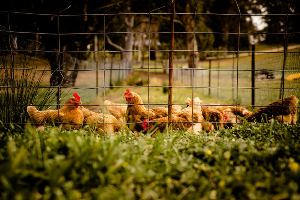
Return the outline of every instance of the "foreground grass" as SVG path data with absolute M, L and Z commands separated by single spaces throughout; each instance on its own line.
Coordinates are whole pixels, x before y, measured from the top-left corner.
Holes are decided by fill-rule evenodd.
M 99 135 L 87 128 L 79 131 L 63 131 L 58 128 L 49 128 L 41 133 L 29 127 L 24 133 L 9 135 L 1 133 L 0 166 L 0 189 L 1 199 L 102 199 L 224 199 L 300 199 L 300 180 L 300 129 L 299 125 L 293 126 L 288 126 L 276 124 L 268 124 L 256 125 L 246 124 L 233 129 L 214 132 L 209 134 L 193 135 L 182 132 L 172 132 L 159 134 L 154 138 L 146 135 L 127 133 L 121 133 L 115 136 Z

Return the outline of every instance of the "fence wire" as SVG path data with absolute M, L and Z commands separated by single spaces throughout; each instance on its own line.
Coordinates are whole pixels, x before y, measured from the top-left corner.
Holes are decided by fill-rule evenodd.
M 270 32 L 262 31 L 256 34 L 263 37 L 267 35 L 282 37 L 278 47 L 264 48 L 258 45 L 255 51 L 249 47 L 241 49 L 241 43 L 249 40 L 250 32 L 241 32 L 241 17 L 264 16 L 260 14 L 226 13 L 176 13 L 176 16 L 217 16 L 227 18 L 238 17 L 237 31 L 231 32 L 201 31 L 195 28 L 190 32 L 176 26 L 173 32 L 167 31 L 157 22 L 158 18 L 168 19 L 173 13 L 161 13 L 157 12 L 147 13 L 80 14 L 76 15 L 18 12 L 5 11 L 0 13 L 2 17 L 7 19 L 7 23 L 0 25 L 1 83 L 2 105 L 10 105 L 12 110 L 19 100 L 11 101 L 12 96 L 30 91 L 32 87 L 36 89 L 35 93 L 30 93 L 42 98 L 47 93 L 47 101 L 32 97 L 21 105 L 21 116 L 25 116 L 27 104 L 32 103 L 41 109 L 61 107 L 74 91 L 80 94 L 83 105 L 97 112 L 107 112 L 103 101 L 110 100 L 121 105 L 125 104 L 123 94 L 127 87 L 140 94 L 147 109 L 158 106 L 170 107 L 169 103 L 185 107 L 185 101 L 187 97 L 201 97 L 203 105 L 215 106 L 226 106 L 230 105 L 257 108 L 265 106 L 278 99 L 294 95 L 300 98 L 300 45 L 287 43 L 289 37 L 298 37 L 299 33 L 289 33 L 287 29 L 283 32 Z M 235 48 L 231 49 L 217 48 L 204 49 L 193 47 L 188 50 L 183 38 L 190 34 L 194 39 L 213 35 L 235 44 Z M 76 32 L 65 28 L 64 23 L 87 17 L 92 17 L 98 22 L 103 24 L 103 29 L 89 32 Z M 34 26 L 25 28 L 16 22 L 18 18 L 43 18 L 56 29 L 51 32 L 40 32 L 38 28 Z M 110 16 L 125 17 L 127 25 L 127 30 L 116 30 L 111 27 Z M 17 118 L 9 118 L 9 112 L 2 118 L 3 122 L 14 122 Z M 80 37 L 89 42 L 85 44 L 86 50 L 78 47 L 83 44 L 77 44 Z M 187 60 L 191 54 L 195 65 L 191 69 Z M 71 48 L 66 46 L 68 40 L 74 40 L 74 44 Z M 53 84 L 48 81 L 61 78 L 59 84 Z M 273 17 L 286 16 L 287 14 L 266 14 Z M 171 34 L 174 34 L 174 47 L 170 46 Z M 127 41 L 131 39 L 131 47 L 126 47 Z M 169 92 L 169 100 L 166 91 L 171 91 L 171 100 Z M 50 55 L 54 63 L 48 62 Z M 15 121 L 25 125 L 26 121 Z M 298 14 L 288 14 L 291 17 L 300 15 Z M 43 40 L 54 44 L 44 44 Z M 134 19 L 140 19 L 139 23 L 134 22 Z M 22 81 L 16 83 L 17 78 Z M 169 58 L 170 53 L 174 54 Z M 175 83 L 170 85 L 170 81 Z M 13 93 L 11 97 L 8 93 Z

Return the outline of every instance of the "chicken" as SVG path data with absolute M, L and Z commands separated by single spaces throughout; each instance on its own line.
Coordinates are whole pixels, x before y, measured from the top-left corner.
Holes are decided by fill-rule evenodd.
M 143 131 L 145 132 L 149 131 L 154 132 L 157 130 L 160 130 L 161 132 L 167 127 L 168 123 L 172 129 L 175 130 L 188 130 L 192 125 L 192 123 L 191 122 L 187 122 L 186 119 L 177 115 L 172 115 L 170 122 L 168 117 L 162 117 L 149 120 L 148 119 L 144 119 L 142 123 Z M 199 131 L 203 129 L 202 128 L 201 126 Z
M 143 130 L 142 125 L 143 120 L 147 118 L 152 118 L 155 116 L 154 112 L 150 109 L 146 109 L 144 105 L 143 106 L 143 101 L 139 95 L 137 93 L 133 92 L 129 89 L 127 89 L 124 94 L 125 99 L 127 103 L 126 118 L 126 122 L 130 130 L 135 131 L 141 131 Z
M 216 109 L 222 113 L 223 117 L 223 124 L 225 128 L 228 128 L 241 123 L 241 117 L 244 118 L 252 114 L 252 112 L 245 108 L 241 106 L 216 106 Z
M 225 106 L 217 105 L 213 104 L 215 105 L 203 105 L 201 106 L 204 119 L 207 123 L 203 123 L 204 125 L 206 124 L 206 131 L 211 131 L 215 129 L 234 126 L 232 125 L 239 123 L 240 123 L 239 117 L 245 117 L 251 114 L 251 112 L 245 108 L 240 106 Z M 191 99 L 187 98 L 186 103 L 187 107 L 191 105 Z M 214 125 L 213 128 L 211 123 L 215 124 Z M 203 127 L 205 131 L 205 126 L 203 126 Z
M 182 110 L 178 115 L 178 116 L 183 118 L 186 119 L 187 122 L 193 122 L 200 123 L 204 121 L 203 114 L 202 116 L 202 111 L 201 100 L 197 97 L 192 100 L 189 98 L 187 98 L 186 102 L 188 105 L 186 108 L 182 109 Z
M 63 113 L 59 112 L 57 111 L 59 110 L 48 110 L 40 111 L 34 106 L 27 106 L 27 112 L 33 124 L 37 126 L 37 127 L 41 127 L 47 124 L 54 124 L 59 122 L 59 120 L 63 115 Z
M 73 94 L 73 97 L 68 100 L 59 111 L 59 112 L 64 114 L 63 115 L 61 118 L 62 127 L 65 129 L 77 129 L 81 128 L 83 124 L 84 116 L 82 111 L 79 106 L 81 102 L 80 100 L 81 98 L 76 91 Z
M 272 103 L 265 107 L 263 107 L 254 112 L 247 117 L 246 118 L 247 121 L 252 122 L 256 121 L 257 122 L 264 122 L 268 121 L 273 118 L 277 120 L 282 123 L 292 124 L 296 124 L 297 120 L 297 107 L 299 100 L 296 96 L 292 95 L 292 96 L 282 99 L 279 100 Z
M 101 113 L 94 112 L 84 107 L 81 107 L 84 117 L 84 124 L 85 124 L 97 129 L 99 131 L 101 131 L 107 133 L 113 133 L 118 131 L 126 124 L 115 117 L 113 115 Z
M 62 108 L 58 110 L 48 110 L 40 111 L 35 108 L 37 107 L 32 106 L 28 106 L 27 109 L 28 114 L 31 120 L 34 124 L 38 126 L 42 126 L 48 123 L 58 122 L 61 123 L 63 128 L 66 129 L 79 129 L 83 124 L 83 120 L 84 118 L 83 113 L 79 107 L 80 103 L 80 96 L 75 91 L 72 98 L 68 99 L 68 101 L 64 104 Z
M 150 109 L 146 109 L 143 103 L 143 101 L 142 99 L 137 93 L 133 92 L 129 89 L 127 89 L 124 94 L 125 99 L 127 103 L 127 114 L 138 115 L 150 117 L 150 118 L 154 116 L 156 114 Z
M 184 108 L 180 114 L 179 115 L 179 116 L 183 116 L 189 121 L 198 123 L 196 130 L 199 130 L 199 126 L 201 125 L 201 129 L 207 132 L 213 131 L 215 129 L 213 125 L 208 121 L 204 119 L 203 112 L 203 108 L 201 104 L 203 102 L 198 98 L 200 97 L 196 97 L 193 101 L 189 98 L 186 99 L 186 102 L 187 108 Z M 193 116 L 192 118 L 192 114 L 193 112 Z M 196 127 L 191 127 L 194 128 Z
M 114 103 L 108 100 L 106 100 L 105 99 L 104 104 L 111 115 L 112 115 L 117 119 L 123 122 L 127 121 L 126 120 L 126 115 L 127 105 L 119 104 Z
M 208 107 L 207 105 L 205 106 L 202 105 L 202 110 L 203 116 L 205 120 L 205 121 L 210 122 L 213 124 L 215 130 L 216 129 L 224 128 L 224 124 L 227 119 L 227 116 L 221 111 L 217 109 L 210 105 Z
M 144 130 L 154 129 L 153 128 L 153 127 L 157 127 L 162 131 L 170 121 L 172 129 L 179 130 L 184 130 L 189 132 L 198 133 L 203 130 L 208 131 L 214 130 L 213 129 L 213 127 L 211 123 L 207 122 L 205 122 L 203 117 L 202 114 L 201 101 L 197 96 L 193 101 L 189 98 L 187 99 L 188 107 L 187 107 L 183 109 L 179 112 L 173 113 L 171 118 L 169 122 L 168 116 L 166 117 L 156 118 L 149 121 L 147 121 L 147 119 L 144 120 L 143 125 Z
M 127 103 L 126 117 L 126 121 L 130 129 L 134 131 L 134 130 L 141 131 L 143 130 L 142 124 L 145 118 L 146 119 L 152 119 L 166 117 L 168 116 L 168 109 L 165 107 L 158 107 L 150 109 L 150 108 L 147 109 L 144 105 L 142 98 L 136 93 L 131 91 L 130 89 L 127 89 L 124 94 L 125 99 Z M 174 106 L 173 110 L 172 108 L 172 113 L 175 113 L 182 109 L 178 106 Z
M 210 105 L 202 105 L 202 111 L 204 119 L 214 124 L 215 129 L 225 128 L 232 127 L 232 126 L 241 122 L 240 118 L 242 117 L 245 118 L 250 115 L 252 114 L 252 112 L 245 108 L 241 106 L 222 106 L 217 104 L 214 104 Z M 189 104 L 186 101 L 187 105 Z

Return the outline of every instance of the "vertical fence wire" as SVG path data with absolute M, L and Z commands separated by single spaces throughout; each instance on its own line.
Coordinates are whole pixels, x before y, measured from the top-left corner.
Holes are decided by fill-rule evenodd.
M 59 75 L 62 76 L 62 59 L 61 57 L 63 56 L 61 50 L 61 44 L 60 21 L 60 15 L 57 15 L 57 26 L 58 42 L 58 49 L 57 51 L 59 52 L 56 52 L 56 56 L 58 56 L 58 67 Z M 57 89 L 57 107 L 58 111 L 60 107 L 61 93 L 61 88 L 62 80 L 60 80 Z
M 103 55 L 104 57 L 103 62 L 104 60 L 103 67 L 103 98 L 101 103 L 102 103 L 101 109 L 103 113 L 104 107 L 104 103 L 106 96 L 106 41 L 105 43 L 106 39 L 106 18 L 104 14 L 103 19 L 103 41 L 104 39 L 103 46 Z M 103 117 L 103 124 L 105 124 L 105 117 Z
M 237 0 L 234 0 L 238 10 L 239 16 L 238 30 L 237 41 L 237 49 L 236 54 L 237 58 L 236 69 L 236 93 L 235 104 L 236 108 L 238 106 L 239 92 L 239 64 L 240 58 L 239 60 L 240 54 L 240 44 L 241 28 L 241 16 L 242 18 L 240 8 L 238 3 Z M 237 121 L 237 116 L 236 119 Z
M 10 73 L 10 79 L 11 80 L 7 81 L 7 87 L 6 91 L 8 94 L 9 90 L 9 84 L 11 87 L 12 93 L 14 93 L 15 87 L 13 80 L 14 76 L 15 66 L 14 54 L 12 46 L 11 35 L 8 35 L 9 47 L 10 47 L 9 51 L 10 55 L 10 62 L 12 63 L 8 64 L 12 67 L 11 68 L 9 71 L 8 67 L 5 67 L 5 70 L 7 74 Z M 7 15 L 8 25 L 8 29 L 11 33 L 10 18 L 10 14 L 8 11 Z M 9 118 L 9 119 L 6 120 L 6 122 L 11 122 L 12 118 L 11 119 L 9 113 L 6 113 L 6 118 Z M 11 102 L 14 103 L 14 101 Z M 14 105 L 11 106 L 14 107 Z M 8 79 L 8 76 L 7 77 Z
M 286 14 L 285 20 L 284 33 L 283 38 L 284 36 L 283 46 L 284 50 L 283 55 L 282 74 L 281 76 L 280 91 L 279 98 L 283 100 L 284 96 L 285 77 L 285 71 L 287 55 L 288 47 L 288 14 Z
M 150 63 L 151 59 L 150 61 L 151 43 L 151 32 L 152 34 L 151 27 L 151 12 L 149 12 L 148 17 L 148 27 L 147 31 L 148 35 L 148 51 L 147 68 L 147 83 L 148 81 L 147 88 L 147 98 L 148 102 L 147 107 L 148 113 L 150 109 L 150 79 Z M 148 114 L 147 118 L 148 122 L 150 120 Z

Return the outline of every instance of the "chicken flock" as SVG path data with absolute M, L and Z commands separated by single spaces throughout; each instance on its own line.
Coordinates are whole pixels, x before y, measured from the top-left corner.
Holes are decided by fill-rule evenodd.
M 74 129 L 79 129 L 86 125 L 94 128 L 100 132 L 110 133 L 114 133 L 126 128 L 128 128 L 132 131 L 145 132 L 153 132 L 162 131 L 167 127 L 176 130 L 182 130 L 194 133 L 199 133 L 202 131 L 210 132 L 214 130 L 231 127 L 242 122 L 243 120 L 251 122 L 266 122 L 272 119 L 277 120 L 282 123 L 293 124 L 297 123 L 297 109 L 298 99 L 295 95 L 274 102 L 265 107 L 260 108 L 253 112 L 241 106 L 203 105 L 201 100 L 197 97 L 192 99 L 187 98 L 185 107 L 174 105 L 171 106 L 171 115 L 169 116 L 167 107 L 155 107 L 151 108 L 145 106 L 142 99 L 139 94 L 128 89 L 125 90 L 124 97 L 127 104 L 118 104 L 107 100 L 103 102 L 109 114 L 92 111 L 81 105 L 81 97 L 75 92 L 71 98 L 63 105 L 61 109 L 55 110 L 48 110 L 40 111 L 34 106 L 27 106 L 27 111 L 30 119 L 34 125 L 41 129 L 48 124 L 60 124 L 62 128 L 67 130 Z

